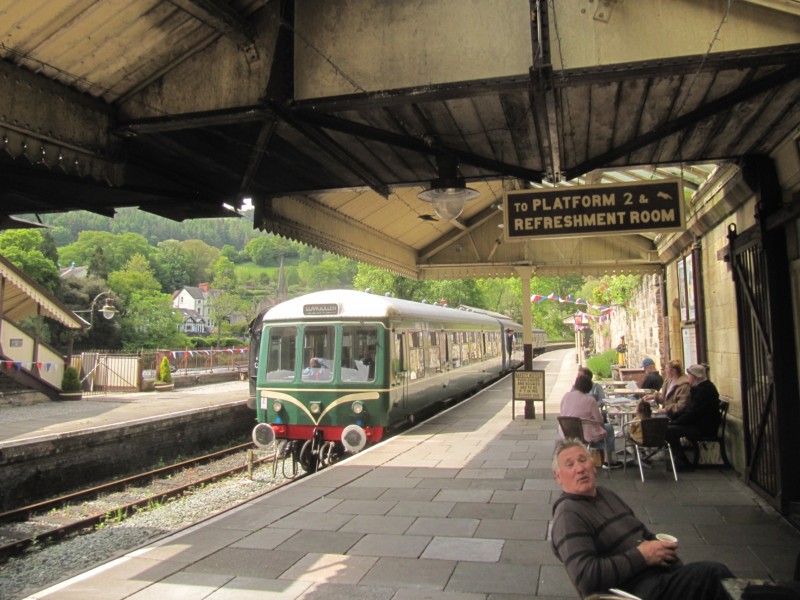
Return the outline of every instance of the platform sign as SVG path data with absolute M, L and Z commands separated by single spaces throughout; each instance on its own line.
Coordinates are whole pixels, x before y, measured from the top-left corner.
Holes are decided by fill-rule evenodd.
M 532 418 L 535 418 L 535 410 L 533 402 L 537 401 L 541 401 L 543 405 L 542 408 L 543 419 L 546 419 L 545 408 L 545 370 L 517 370 L 513 372 L 512 387 L 512 421 L 515 417 L 515 405 L 517 401 L 525 401 L 527 406 L 531 407 Z
M 563 186 L 505 192 L 504 197 L 505 241 L 522 241 L 538 238 L 606 235 L 652 231 L 664 232 L 685 230 L 685 218 L 682 180 L 675 178 L 621 184 L 590 186 Z

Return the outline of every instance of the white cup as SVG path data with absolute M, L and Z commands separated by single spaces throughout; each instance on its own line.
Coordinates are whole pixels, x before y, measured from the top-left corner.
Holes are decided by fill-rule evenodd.
M 671 535 L 663 533 L 659 533 L 657 534 L 656 535 L 656 539 L 660 541 L 677 543 L 678 539 L 675 537 Z

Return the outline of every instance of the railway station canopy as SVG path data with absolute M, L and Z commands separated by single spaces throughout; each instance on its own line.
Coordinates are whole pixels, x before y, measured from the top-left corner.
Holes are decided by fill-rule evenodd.
M 255 208 L 254 226 L 414 278 L 425 279 L 516 275 L 521 268 L 543 273 L 649 272 L 664 264 L 675 242 L 730 213 L 748 190 L 739 167 L 753 157 L 769 156 L 800 132 L 800 1 L 792 0 L 229 0 L 7 0 L 0 11 L 0 136 L 0 227 L 30 226 L 44 213 L 85 210 L 112 217 L 117 208 L 130 206 L 176 220 L 240 215 L 249 198 Z M 680 178 L 688 230 L 618 232 L 614 234 L 510 239 L 503 210 L 506 193 L 566 186 L 638 183 Z M 462 186 L 473 197 L 448 213 Z M 435 189 L 448 189 L 450 200 L 439 202 Z

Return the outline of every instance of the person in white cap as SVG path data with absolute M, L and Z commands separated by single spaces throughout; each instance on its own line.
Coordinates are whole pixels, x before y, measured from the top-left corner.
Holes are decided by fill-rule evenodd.
M 712 436 L 716 434 L 720 422 L 719 401 L 719 392 L 712 382 L 708 380 L 706 367 L 696 363 L 687 368 L 687 376 L 691 385 L 690 396 L 682 411 L 670 417 L 670 423 L 667 430 L 666 438 L 672 449 L 676 468 L 682 471 L 691 470 L 692 466 L 685 454 L 679 440 L 684 437 L 690 440 L 705 436 Z

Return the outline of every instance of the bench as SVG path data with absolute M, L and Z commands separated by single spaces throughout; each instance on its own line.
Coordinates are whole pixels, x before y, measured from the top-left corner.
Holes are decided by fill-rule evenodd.
M 720 421 L 720 425 L 716 435 L 708 436 L 702 436 L 688 440 L 691 444 L 693 448 L 693 467 L 698 468 L 701 452 L 701 444 L 708 443 L 717 443 L 719 446 L 720 456 L 723 463 L 726 468 L 732 467 L 726 454 L 725 443 L 726 419 L 729 406 L 729 402 L 721 400 L 719 401 Z
M 244 360 L 242 361 L 235 361 L 233 365 L 234 369 L 237 373 L 238 380 L 243 381 L 247 380 L 249 373 L 249 360 Z

